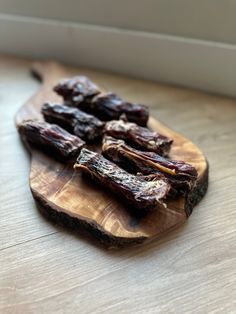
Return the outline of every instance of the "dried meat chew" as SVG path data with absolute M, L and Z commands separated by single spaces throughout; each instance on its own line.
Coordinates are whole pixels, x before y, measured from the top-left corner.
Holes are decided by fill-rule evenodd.
M 106 134 L 119 139 L 123 139 L 132 146 L 139 149 L 143 150 L 152 151 L 160 155 L 167 156 L 171 147 L 173 140 L 165 136 L 158 133 L 147 128 L 141 127 L 134 123 L 127 122 L 121 119 L 119 120 L 115 120 L 107 122 L 105 126 L 105 132 Z
M 149 116 L 148 106 L 143 105 L 139 104 L 135 104 L 125 101 L 114 93 L 108 92 L 110 93 L 101 93 L 96 96 L 88 103 L 82 103 L 78 106 L 83 110 L 93 114 L 102 120 L 107 121 L 117 119 L 119 119 L 122 114 L 125 115 L 128 120 L 136 123 L 143 126 L 146 126 Z
M 90 80 L 84 76 L 77 76 L 70 79 L 65 79 L 60 81 L 54 88 L 57 93 L 64 98 L 68 105 L 76 107 L 84 111 L 92 114 L 96 116 L 102 120 L 108 121 L 109 120 L 118 119 L 122 114 L 126 115 L 128 120 L 131 121 L 136 122 L 137 124 L 145 126 L 148 120 L 149 114 L 148 107 L 144 105 L 139 104 L 135 104 L 125 101 L 114 93 L 101 93 L 101 90 Z
M 135 149 L 129 146 L 122 140 L 115 139 L 111 137 L 106 136 L 103 141 L 102 151 L 104 156 L 109 159 L 116 163 L 125 169 L 132 173 L 141 173 L 144 175 L 153 174 L 155 173 L 164 175 L 170 184 L 172 189 L 172 194 L 184 194 L 188 193 L 193 187 L 197 178 L 197 172 L 195 168 L 189 164 L 182 161 L 168 160 L 152 152 L 146 152 Z
M 100 90 L 97 85 L 92 82 L 88 77 L 84 76 L 76 76 L 71 78 L 62 80 L 54 87 L 54 91 L 56 91 L 59 95 L 63 97 L 65 101 L 72 102 L 78 105 L 82 102 L 88 101 L 92 99 L 91 98 L 100 93 Z
M 84 148 L 81 151 L 74 168 L 84 172 L 88 174 L 99 183 L 125 200 L 128 204 L 133 206 L 134 209 L 145 210 L 154 208 L 166 198 L 170 188 L 168 183 L 164 180 L 160 179 L 155 176 L 137 176 L 130 174 L 102 156 L 101 154 L 96 153 Z
M 51 123 L 55 123 L 59 125 L 71 133 L 75 134 L 81 138 L 86 141 L 93 141 L 100 137 L 101 137 L 104 125 L 104 123 L 95 117 L 80 110 L 76 108 L 72 108 L 64 105 L 59 104 L 55 104 L 45 103 L 42 108 L 42 113 L 46 121 Z
M 57 125 L 44 122 L 34 121 L 29 120 L 23 122 L 18 126 L 18 130 L 24 141 L 30 144 L 37 146 L 45 152 L 49 153 L 59 160 L 65 161 L 78 156 L 81 149 L 85 144 L 83 140 L 76 136 L 72 135 Z

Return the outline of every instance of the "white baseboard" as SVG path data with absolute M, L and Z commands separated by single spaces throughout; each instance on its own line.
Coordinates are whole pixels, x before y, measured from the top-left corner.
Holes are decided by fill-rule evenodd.
M 226 44 L 158 34 L 145 32 L 124 30 L 113 28 L 43 19 L 0 14 L 0 52 L 35 58 L 52 59 L 73 64 L 110 71 L 121 74 L 158 81 L 181 85 L 232 96 L 236 96 L 236 45 Z

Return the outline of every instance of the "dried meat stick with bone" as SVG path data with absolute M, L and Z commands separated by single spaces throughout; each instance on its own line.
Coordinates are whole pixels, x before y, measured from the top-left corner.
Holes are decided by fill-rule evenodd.
M 105 126 L 105 134 L 116 138 L 125 140 L 127 143 L 136 148 L 146 151 L 152 151 L 160 155 L 167 156 L 170 150 L 173 140 L 163 135 L 144 127 L 141 127 L 134 123 L 128 122 L 122 119 L 118 120 L 108 121 Z
M 195 168 L 191 165 L 182 161 L 173 160 L 169 160 L 162 157 L 152 152 L 146 152 L 135 149 L 129 146 L 122 140 L 115 139 L 111 137 L 105 136 L 103 141 L 102 152 L 105 157 L 111 160 L 130 172 L 133 173 L 141 173 L 146 175 L 153 174 L 164 175 L 167 180 L 171 186 L 171 191 L 170 191 L 172 195 L 186 195 L 193 187 L 196 181 L 197 177 L 197 172 Z
M 30 144 L 39 148 L 43 151 L 62 161 L 67 161 L 76 157 L 77 157 L 82 147 L 84 146 L 85 142 L 78 137 L 71 134 L 57 125 L 38 121 L 28 120 L 23 122 L 18 126 L 18 130 L 22 138 L 25 142 Z
M 170 187 L 166 181 L 155 176 L 137 176 L 130 174 L 102 156 L 101 154 L 93 152 L 84 148 L 81 152 L 74 166 L 75 169 L 81 171 L 90 175 L 90 177 L 123 199 L 136 210 L 145 211 L 157 207 L 160 203 L 161 205 L 168 194 Z
M 86 113 L 76 108 L 72 108 L 61 104 L 57 104 L 45 103 L 42 108 L 42 113 L 46 121 L 51 123 L 55 123 L 59 125 L 71 133 L 75 134 L 81 138 L 86 141 L 92 142 L 99 138 L 101 138 L 104 125 L 104 123 L 92 115 Z

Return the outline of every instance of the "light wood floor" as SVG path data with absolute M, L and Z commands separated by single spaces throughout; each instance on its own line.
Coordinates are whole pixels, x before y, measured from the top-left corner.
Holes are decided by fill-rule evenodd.
M 158 241 L 121 251 L 107 251 L 96 245 L 85 236 L 79 236 L 52 224 L 39 214 L 28 187 L 29 157 L 21 143 L 14 126 L 14 115 L 17 110 L 37 89 L 39 84 L 30 77 L 29 72 L 30 61 L 13 58 L 0 57 L 0 246 L 0 313 L 97 313 L 236 313 L 236 177 L 236 100 L 205 94 L 200 92 L 91 71 L 82 72 L 92 75 L 99 84 L 122 95 L 130 100 L 148 104 L 153 115 L 175 130 L 184 134 L 199 146 L 207 156 L 210 166 L 210 180 L 208 193 L 203 200 L 195 209 L 187 224 Z

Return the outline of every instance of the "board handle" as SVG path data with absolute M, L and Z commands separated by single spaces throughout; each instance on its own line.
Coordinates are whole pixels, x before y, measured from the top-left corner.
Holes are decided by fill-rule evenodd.
M 60 96 L 53 92 L 53 87 L 57 84 L 60 79 L 68 77 L 70 73 L 61 65 L 56 62 L 50 61 L 39 61 L 33 63 L 30 68 L 32 74 L 36 78 L 42 83 L 40 87 L 36 93 L 25 103 L 25 105 L 20 108 L 16 115 L 15 120 L 16 125 L 19 125 L 23 121 L 29 119 L 37 119 L 41 120 L 42 118 L 41 111 L 41 107 L 43 103 L 47 101 L 52 102 L 61 102 L 62 100 Z
M 64 78 L 66 77 L 65 67 L 61 66 L 59 63 L 52 61 L 37 61 L 33 63 L 31 67 L 31 71 L 32 75 L 40 81 L 41 81 L 43 85 L 54 84 L 57 82 L 59 77 Z

